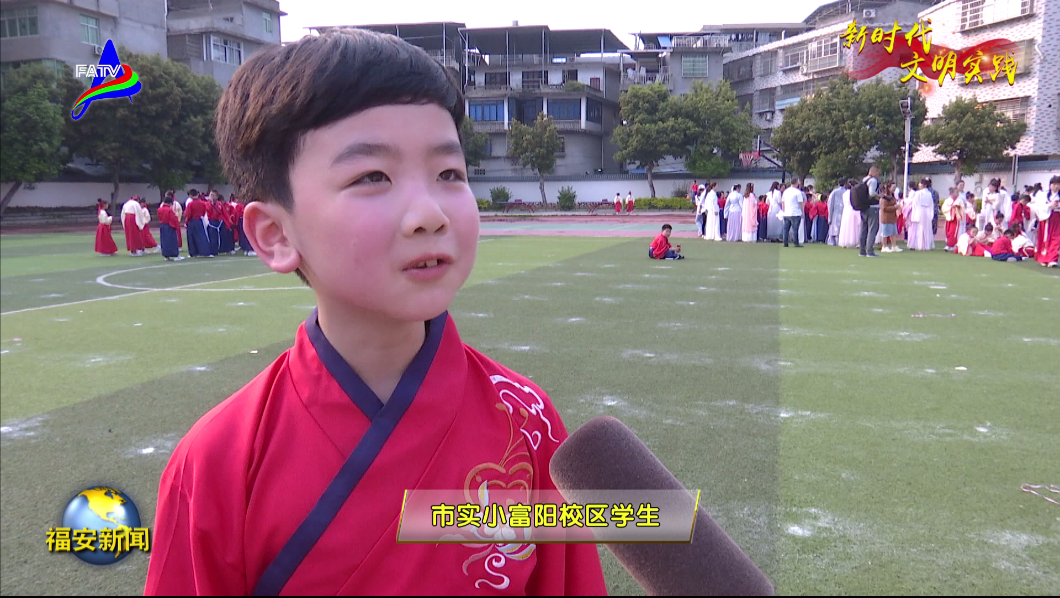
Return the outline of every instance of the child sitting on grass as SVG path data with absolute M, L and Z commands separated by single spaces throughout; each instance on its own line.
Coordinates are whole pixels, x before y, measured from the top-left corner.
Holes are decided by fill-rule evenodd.
M 672 231 L 672 226 L 668 224 L 664 224 L 662 228 L 662 232 L 654 239 L 650 246 L 649 257 L 656 259 L 684 259 L 684 255 L 680 255 L 681 246 L 676 244 L 676 249 L 672 250 L 669 241 L 669 237 Z

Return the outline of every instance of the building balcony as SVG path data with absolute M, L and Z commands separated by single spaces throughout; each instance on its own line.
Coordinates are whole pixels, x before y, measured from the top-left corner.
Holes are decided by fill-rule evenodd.
M 575 132 L 598 133 L 602 133 L 602 125 L 600 124 L 587 121 L 583 128 L 581 120 L 558 120 L 554 119 L 553 122 L 557 129 L 560 133 L 567 132 Z
M 166 26 L 168 35 L 195 34 L 206 33 L 225 34 L 239 38 L 250 38 L 245 29 L 242 14 L 225 14 L 209 9 L 192 10 L 180 11 L 172 10 L 168 16 Z
M 726 38 L 718 36 L 674 36 L 672 39 L 672 46 L 674 50 L 697 49 L 709 50 L 716 49 L 731 49 L 732 43 Z
M 536 81 L 532 82 L 524 82 L 518 87 L 501 85 L 477 86 L 468 86 L 465 91 L 465 97 L 470 99 L 483 98 L 500 98 L 510 96 L 541 96 L 564 95 L 572 97 L 581 97 L 585 95 L 591 97 L 605 98 L 603 91 L 587 85 L 571 86 L 564 84 L 549 84 Z
M 437 61 L 443 66 L 459 71 L 461 66 L 454 52 L 450 51 L 444 52 L 440 50 L 426 50 L 427 54 Z
M 805 59 L 801 69 L 802 74 L 814 73 L 843 66 L 844 62 L 842 53 L 838 53 L 832 55 L 809 58 Z
M 503 98 L 512 94 L 514 90 L 511 86 L 503 85 L 484 85 L 482 86 L 476 85 L 474 86 L 468 86 L 465 90 L 465 97 L 470 99 L 493 98 Z
M 635 73 L 631 75 L 627 72 L 623 72 L 620 82 L 620 90 L 625 91 L 635 85 L 651 85 L 657 83 L 663 83 L 669 90 L 674 91 L 669 72 L 651 73 Z
M 472 121 L 474 131 L 480 133 L 491 133 L 506 132 L 504 121 Z

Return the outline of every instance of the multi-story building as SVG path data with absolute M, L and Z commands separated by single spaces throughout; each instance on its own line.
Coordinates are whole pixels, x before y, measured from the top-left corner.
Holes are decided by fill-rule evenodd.
M 96 63 L 107 41 L 141 54 L 157 54 L 186 64 L 196 73 L 211 76 L 224 87 L 238 66 L 253 52 L 266 45 L 280 43 L 280 17 L 285 15 L 275 0 L 146 0 L 0 0 L 0 44 L 2 48 L 1 74 L 28 62 L 42 62 L 58 69 L 61 62 L 70 65 Z
M 623 86 L 661 81 L 675 94 L 686 93 L 694 80 L 711 81 L 726 79 L 736 92 L 739 104 L 751 111 L 754 124 L 763 130 L 763 155 L 773 157 L 768 142 L 773 129 L 782 122 L 785 109 L 827 85 L 830 80 L 840 75 L 851 62 L 855 48 L 843 49 L 840 38 L 855 17 L 860 25 L 885 27 L 896 21 L 906 29 L 917 20 L 920 12 L 935 0 L 838 0 L 820 6 L 801 23 L 709 25 L 691 33 L 639 34 L 635 49 L 631 54 L 638 64 L 624 73 Z M 902 71 L 893 67 L 876 77 L 889 81 L 900 79 Z M 660 165 L 662 170 L 682 169 L 679 161 L 668 161 Z M 758 166 L 773 167 L 766 160 Z
M 545 26 L 515 26 L 509 27 L 463 29 L 465 46 L 476 61 L 468 64 L 465 93 L 468 113 L 476 131 L 487 133 L 489 156 L 472 174 L 479 175 L 528 174 L 507 158 L 507 132 L 513 120 L 531 125 L 540 112 L 551 116 L 560 132 L 562 144 L 554 174 L 619 173 L 622 166 L 612 159 L 617 150 L 611 139 L 618 118 L 621 75 L 626 58 L 620 53 L 629 50 L 609 29 L 552 30 Z
M 742 105 L 750 109 L 754 124 L 762 129 L 763 156 L 774 157 L 768 145 L 773 130 L 782 123 L 785 109 L 826 86 L 833 79 L 842 75 L 853 63 L 859 46 L 844 49 L 841 36 L 845 34 L 850 23 L 856 19 L 859 27 L 868 26 L 869 33 L 877 27 L 887 30 L 896 22 L 907 32 L 918 19 L 918 15 L 932 0 L 847 1 L 842 0 L 821 6 L 805 20 L 805 31 L 750 49 L 725 55 L 725 73 Z M 872 79 L 891 82 L 900 80 L 904 70 L 890 67 Z M 767 161 L 758 166 L 773 167 Z
M 429 22 L 424 23 L 336 26 L 315 26 L 308 29 L 321 33 L 349 27 L 391 34 L 423 49 L 441 64 L 452 71 L 458 80 L 466 84 L 468 73 L 467 64 L 475 65 L 481 61 L 479 57 L 466 51 L 462 34 L 465 24 L 454 22 Z
M 722 79 L 732 79 L 729 69 L 723 67 L 723 53 L 743 52 L 802 32 L 811 28 L 803 23 L 793 24 L 726 25 L 704 26 L 697 32 L 636 33 L 635 49 L 630 54 L 637 63 L 623 72 L 623 89 L 636 84 L 665 83 L 672 93 L 680 95 L 689 92 L 694 81 L 712 82 Z
M 394 35 L 425 50 L 463 82 L 467 114 L 476 132 L 487 134 L 487 158 L 472 171 L 474 176 L 524 175 L 528 173 L 507 158 L 508 131 L 513 120 L 531 125 L 541 112 L 551 115 L 559 131 L 562 144 L 555 171 L 558 176 L 599 172 L 618 173 L 622 167 L 612 159 L 616 149 L 610 139 L 617 121 L 622 65 L 630 60 L 620 53 L 629 49 L 610 31 L 597 29 L 554 31 L 545 26 L 517 26 L 494 28 L 468 28 L 461 22 L 432 22 L 350 26 Z M 317 26 L 310 29 L 323 33 L 341 26 Z
M 936 81 L 929 83 L 926 98 L 929 121 L 939 116 L 944 106 L 958 97 L 974 97 L 981 103 L 991 103 L 1012 118 L 1027 123 L 1027 130 L 1012 154 L 1019 156 L 1056 157 L 1060 152 L 1060 35 L 1060 0 L 947 0 L 921 12 L 920 17 L 931 20 L 933 27 L 932 42 L 956 50 L 971 47 L 988 40 L 1003 39 L 1016 43 L 1016 70 L 1013 84 L 1003 74 L 994 81 L 984 75 L 982 84 L 973 81 L 967 86 L 961 76 L 956 80 L 947 80 L 940 87 Z M 914 162 L 930 162 L 941 158 L 928 149 L 922 149 L 914 155 Z
M 97 63 L 107 41 L 112 40 L 134 52 L 166 55 L 166 9 L 164 4 L 154 0 L 96 0 L 91 1 L 25 0 L 0 0 L 0 74 L 27 63 L 40 62 L 58 70 L 61 63 L 72 65 Z
M 168 0 L 168 24 L 167 45 L 169 58 L 188 65 L 194 73 L 213 77 L 221 86 L 226 86 L 238 67 L 261 47 L 280 44 L 280 17 L 285 16 L 276 0 Z

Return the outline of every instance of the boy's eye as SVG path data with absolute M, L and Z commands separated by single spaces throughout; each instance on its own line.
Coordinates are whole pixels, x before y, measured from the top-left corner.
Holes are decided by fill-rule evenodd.
M 462 181 L 466 179 L 463 173 L 457 170 L 453 169 L 448 170 L 444 171 L 440 174 L 440 178 L 444 181 L 451 182 L 458 181 Z
M 385 182 L 389 180 L 386 174 L 380 171 L 374 171 L 363 176 L 353 182 L 353 185 L 362 184 L 375 184 Z

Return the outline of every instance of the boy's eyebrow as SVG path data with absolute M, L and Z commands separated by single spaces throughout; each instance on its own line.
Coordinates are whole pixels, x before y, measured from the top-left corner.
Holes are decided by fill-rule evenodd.
M 394 145 L 388 143 L 368 142 L 355 142 L 345 147 L 333 160 L 332 167 L 336 166 L 342 163 L 365 157 L 376 157 L 380 156 L 393 157 L 398 156 L 400 153 Z M 447 141 L 428 149 L 428 156 L 445 156 L 456 155 L 463 156 L 463 149 L 460 143 L 456 141 Z

